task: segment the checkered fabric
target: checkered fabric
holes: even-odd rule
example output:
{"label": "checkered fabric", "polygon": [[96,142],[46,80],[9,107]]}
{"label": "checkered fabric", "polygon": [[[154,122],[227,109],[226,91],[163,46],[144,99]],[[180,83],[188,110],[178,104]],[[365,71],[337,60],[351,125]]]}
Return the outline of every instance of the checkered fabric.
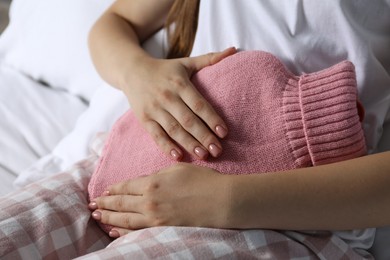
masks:
{"label": "checkered fabric", "polygon": [[305,234],[291,231],[287,232],[283,232],[271,230],[226,230],[206,228],[180,227],[156,227],[133,232],[116,240],[105,249],[90,254],[79,258],[79,260],[116,259],[298,259],[302,260],[317,259],[371,259],[370,255],[361,256],[354,251],[342,240],[330,232],[314,232],[310,234]]}
{"label": "checkered fabric", "polygon": [[95,155],[77,164],[72,170],[29,185],[25,188],[0,199],[0,259],[69,259],[105,248],[112,240],[98,227],[95,221],[90,218],[91,213],[87,207],[87,184],[99,158]]}
{"label": "checkered fabric", "polygon": [[309,232],[305,233],[289,231],[259,230],[226,230],[206,228],[182,227],[156,227],[135,231],[114,241],[110,245],[111,240],[90,217],[91,213],[87,207],[87,186],[98,161],[98,156],[101,152],[106,135],[100,135],[92,144],[93,155],[82,161],[66,172],[55,175],[33,184],[0,199],[0,259],[70,259],[78,257],[84,259],[222,259],[373,259],[365,250],[359,254],[338,237],[330,232]]}

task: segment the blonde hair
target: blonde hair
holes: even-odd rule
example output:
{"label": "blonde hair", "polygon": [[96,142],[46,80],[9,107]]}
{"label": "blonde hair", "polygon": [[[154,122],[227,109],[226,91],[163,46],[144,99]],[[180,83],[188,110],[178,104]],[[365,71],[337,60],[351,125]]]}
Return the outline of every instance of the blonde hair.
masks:
{"label": "blonde hair", "polygon": [[[168,15],[167,20],[165,26],[168,29],[169,49],[167,57],[170,58],[174,58],[185,57],[189,56],[192,49],[196,33],[198,23],[198,19],[199,7],[200,0],[176,0],[173,5]],[[170,30],[173,26],[174,30]]]}

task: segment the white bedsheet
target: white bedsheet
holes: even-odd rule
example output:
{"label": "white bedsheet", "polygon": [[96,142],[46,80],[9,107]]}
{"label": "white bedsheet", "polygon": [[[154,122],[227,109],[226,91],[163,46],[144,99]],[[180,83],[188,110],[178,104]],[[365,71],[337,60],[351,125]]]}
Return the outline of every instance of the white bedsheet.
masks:
{"label": "white bedsheet", "polygon": [[0,185],[0,195],[3,195],[13,190],[12,182],[21,171],[41,157],[49,153],[55,146],[73,127],[78,117],[88,106],[81,99],[66,92],[50,88],[33,80],[21,73],[13,69],[8,67],[0,62],[0,174],[1,178]]}
{"label": "white bedsheet", "polygon": [[121,92],[103,83],[96,91],[92,98],[88,109],[80,115],[75,126],[69,134],[65,136],[51,152],[43,157],[26,169],[23,169],[20,173],[14,184],[17,186],[23,186],[53,174],[68,170],[72,165],[88,156],[90,152],[89,149],[90,143],[96,135],[101,132],[107,132],[118,118],[129,108],[127,100]]}

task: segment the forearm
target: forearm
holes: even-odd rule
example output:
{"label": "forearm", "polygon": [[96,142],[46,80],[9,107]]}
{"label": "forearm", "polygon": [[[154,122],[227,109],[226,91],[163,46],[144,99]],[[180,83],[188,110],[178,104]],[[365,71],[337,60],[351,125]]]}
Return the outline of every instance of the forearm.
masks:
{"label": "forearm", "polygon": [[97,70],[104,80],[115,87],[123,90],[127,85],[134,74],[136,69],[142,67],[142,62],[146,59],[150,59],[149,54],[144,51],[140,45],[144,41],[164,25],[167,14],[173,3],[173,0],[117,0],[100,18],[93,27],[89,35],[89,46],[92,59]]}
{"label": "forearm", "polygon": [[299,169],[285,172],[243,176],[235,176],[230,179],[229,211],[227,217],[227,225],[236,228],[255,228],[305,230],[338,230],[390,225],[390,152],[372,155],[338,163],[315,167]]}
{"label": "forearm", "polygon": [[106,13],[99,19],[90,32],[89,41],[90,50],[93,61],[98,72],[105,81],[117,88],[122,89],[128,73],[132,71],[132,67],[137,63],[137,60],[141,59],[147,55],[140,46],[139,39],[131,25],[114,13]]}

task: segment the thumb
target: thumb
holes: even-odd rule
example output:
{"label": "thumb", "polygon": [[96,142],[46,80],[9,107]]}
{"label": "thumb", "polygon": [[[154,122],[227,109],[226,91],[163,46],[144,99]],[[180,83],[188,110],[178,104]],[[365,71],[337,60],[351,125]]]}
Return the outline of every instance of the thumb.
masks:
{"label": "thumb", "polygon": [[190,75],[191,74],[202,69],[203,68],[217,63],[223,59],[227,57],[236,53],[237,51],[235,47],[230,47],[221,52],[213,52],[203,55],[195,57],[187,58],[184,59],[183,62],[185,66],[189,71]]}

